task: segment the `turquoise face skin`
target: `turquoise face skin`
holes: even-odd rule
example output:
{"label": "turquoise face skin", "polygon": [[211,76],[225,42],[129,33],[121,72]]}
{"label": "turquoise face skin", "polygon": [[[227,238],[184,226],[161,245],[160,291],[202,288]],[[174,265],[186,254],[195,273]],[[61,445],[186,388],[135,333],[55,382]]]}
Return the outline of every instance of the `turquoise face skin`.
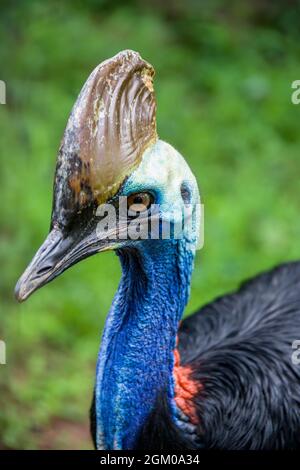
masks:
{"label": "turquoise face skin", "polygon": [[[170,145],[165,142],[159,140],[145,152],[141,163],[137,169],[128,179],[121,193],[124,196],[140,192],[149,192],[153,194],[155,199],[155,203],[159,205],[160,217],[162,221],[181,224],[185,213],[187,213],[187,208],[181,194],[181,187],[183,182],[188,188],[190,195],[189,210],[193,211],[200,206],[200,196],[196,179],[183,157]],[[195,212],[193,223],[187,225],[186,229],[183,235],[191,244],[191,249],[195,248],[197,244],[200,230],[200,211],[198,211],[197,217]]]}
{"label": "turquoise face skin", "polygon": [[[196,216],[196,212],[192,210],[192,223],[187,224],[180,239],[173,238],[154,240],[125,241],[117,252],[122,266],[122,277],[105,325],[97,364],[95,394],[96,416],[96,439],[98,449],[133,449],[136,445],[142,428],[162,393],[166,393],[169,401],[170,412],[175,421],[177,416],[174,398],[174,380],[173,376],[174,354],[178,325],[189,297],[190,283],[198,234],[199,221]],[[159,220],[166,222],[182,220],[185,206],[182,191],[182,182],[189,199],[193,210],[199,202],[199,195],[196,180],[181,155],[168,144],[160,141],[146,151],[139,167],[127,180],[120,195],[125,196],[135,193],[148,191],[155,197],[155,203],[159,204]]]}

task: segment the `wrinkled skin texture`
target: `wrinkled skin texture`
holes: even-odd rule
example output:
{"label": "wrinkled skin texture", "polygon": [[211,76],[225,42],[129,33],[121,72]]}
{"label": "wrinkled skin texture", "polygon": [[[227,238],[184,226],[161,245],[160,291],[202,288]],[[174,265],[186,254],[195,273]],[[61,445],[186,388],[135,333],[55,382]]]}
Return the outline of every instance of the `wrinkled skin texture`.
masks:
{"label": "wrinkled skin texture", "polygon": [[96,389],[97,448],[133,449],[141,430],[153,408],[161,391],[166,391],[172,408],[174,393],[174,381],[172,375],[176,334],[180,318],[187,301],[189,284],[192,267],[193,254],[185,248],[185,242],[170,241],[162,247],[159,241],[147,241],[144,245],[137,248],[120,250],[119,254],[123,272],[119,288],[108,316],[100,350],[97,370]]}

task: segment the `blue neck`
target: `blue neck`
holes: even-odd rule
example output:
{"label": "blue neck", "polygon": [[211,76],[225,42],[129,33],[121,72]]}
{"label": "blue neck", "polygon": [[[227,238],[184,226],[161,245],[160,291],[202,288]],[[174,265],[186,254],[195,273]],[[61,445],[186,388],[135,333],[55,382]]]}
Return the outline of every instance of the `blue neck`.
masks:
{"label": "blue neck", "polygon": [[155,405],[159,394],[163,391],[167,391],[170,401],[170,409],[174,408],[173,401],[174,391],[172,369],[173,371],[173,353],[175,346],[178,325],[188,298],[191,273],[193,266],[193,252],[187,249],[184,240],[148,240],[139,244],[139,249],[128,249],[119,251],[122,268],[122,278],[106,322],[97,364],[96,393],[97,447],[104,449],[129,449],[133,448],[143,425]]}

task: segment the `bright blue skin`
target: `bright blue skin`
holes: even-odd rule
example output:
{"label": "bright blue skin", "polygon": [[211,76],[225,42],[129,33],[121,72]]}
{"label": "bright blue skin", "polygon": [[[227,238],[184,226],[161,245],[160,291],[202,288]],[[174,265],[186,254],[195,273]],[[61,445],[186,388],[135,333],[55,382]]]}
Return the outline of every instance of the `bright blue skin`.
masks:
{"label": "bright blue skin", "polygon": [[174,387],[172,373],[174,357],[175,342],[178,325],[188,298],[188,289],[192,268],[192,252],[186,250],[183,241],[174,242],[170,241],[153,241],[141,243],[136,253],[119,253],[123,272],[121,281],[111,309],[108,316],[102,340],[97,371],[96,401],[97,417],[97,432],[98,446],[108,449],[129,449],[134,446],[140,430],[156,402],[160,391],[167,390],[171,403],[174,396]]}
{"label": "bright blue skin", "polygon": [[[195,236],[191,241],[191,234],[187,233],[182,239],[130,241],[118,251],[122,267],[122,277],[110,311],[107,318],[98,359],[95,390],[96,396],[97,445],[98,449],[130,449],[134,447],[140,432],[162,391],[167,391],[170,402],[170,410],[175,419],[176,409],[174,399],[174,383],[173,374],[175,341],[179,323],[188,299],[191,274],[193,268]],[[147,189],[142,178],[146,178],[145,167],[138,170],[128,182],[123,190],[124,195],[142,190],[150,190],[156,194],[156,200],[165,205],[161,218],[168,218],[168,206],[171,196],[163,187],[164,177],[170,176],[166,167],[166,175],[162,175],[155,181],[148,178],[149,183]],[[180,187],[173,197],[180,198]],[[198,194],[196,190],[195,201]]]}

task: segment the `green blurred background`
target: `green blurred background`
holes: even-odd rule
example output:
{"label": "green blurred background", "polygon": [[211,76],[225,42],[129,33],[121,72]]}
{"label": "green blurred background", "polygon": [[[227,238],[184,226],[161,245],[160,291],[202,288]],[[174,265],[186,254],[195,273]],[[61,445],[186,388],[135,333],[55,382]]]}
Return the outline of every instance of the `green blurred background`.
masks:
{"label": "green blurred background", "polygon": [[58,147],[68,115],[82,85],[91,71],[98,63],[125,48],[137,50],[156,67],[156,88],[158,104],[158,128],[160,136],[174,145],[188,160],[199,181],[205,208],[205,246],[197,257],[190,304],[187,313],[218,295],[235,288],[241,280],[285,260],[300,258],[299,234],[300,108],[291,103],[291,83],[300,77],[299,3],[294,1],[259,1],[247,2],[218,0],[138,1],[75,0],[71,1],[2,1],[0,16],[0,78],[7,83],[7,104],[0,106],[1,205],[0,272],[1,301],[0,336],[7,343],[7,365],[0,367],[0,448],[65,448],[82,449],[91,447],[88,429],[88,414],[93,386],[95,365],[102,327],[120,276],[118,261],[113,253],[96,256],[81,263],[32,297],[27,303],[18,306],[13,297],[14,284],[48,231],[51,207],[53,174]]}

